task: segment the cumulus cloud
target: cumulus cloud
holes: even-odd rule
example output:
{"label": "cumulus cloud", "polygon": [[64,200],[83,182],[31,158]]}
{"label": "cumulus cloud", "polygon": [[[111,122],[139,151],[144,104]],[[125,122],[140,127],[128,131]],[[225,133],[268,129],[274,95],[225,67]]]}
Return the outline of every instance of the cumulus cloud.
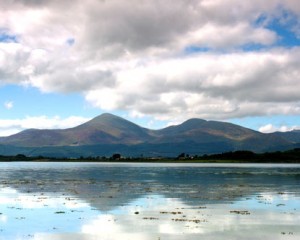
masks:
{"label": "cumulus cloud", "polygon": [[154,61],[140,66],[129,67],[119,72],[116,76],[116,85],[112,88],[97,89],[86,93],[86,100],[101,108],[109,110],[117,108],[129,110],[134,109],[142,113],[160,116],[167,115],[173,119],[185,112],[185,117],[198,116],[219,119],[270,114],[299,114],[300,110],[298,90],[300,86],[299,78],[300,74],[299,69],[300,49],[293,49],[289,50],[275,50],[271,52],[246,53],[240,52],[225,54],[200,54],[189,57],[165,60],[161,62]]}
{"label": "cumulus cloud", "polygon": [[269,45],[275,42],[277,38],[276,34],[268,29],[260,28],[255,28],[245,22],[241,22],[233,26],[227,25],[221,25],[207,24],[201,28],[191,34],[190,38],[188,39],[189,43],[197,46],[198,45],[205,47],[220,49],[225,48],[233,48],[237,46],[242,46],[248,44],[254,44]]}
{"label": "cumulus cloud", "polygon": [[[129,3],[117,0],[103,1],[90,0],[83,4],[81,1],[12,1],[3,0],[0,7],[3,16],[0,20],[1,33],[14,37],[15,41],[0,41],[0,83],[13,83],[35,87],[45,92],[81,92],[91,104],[104,110],[125,110],[138,115],[151,115],[158,119],[177,121],[191,117],[200,117],[212,119],[226,119],[235,117],[254,116],[269,114],[300,114],[300,100],[298,92],[300,81],[299,77],[300,47],[289,48],[275,47],[281,36],[267,25],[274,19],[295,32],[300,14],[300,7],[291,0],[271,0],[267,2],[256,0],[248,2],[236,0],[223,1],[219,0],[176,0],[158,1],[134,0]],[[244,51],[244,47],[248,47],[253,45],[261,48]],[[292,16],[297,21],[287,21],[286,15]]]}
{"label": "cumulus cloud", "polygon": [[28,116],[23,119],[12,119],[0,120],[0,136],[8,136],[19,132],[26,129],[32,129],[30,128],[41,129],[62,129],[74,127],[79,125],[91,119],[87,118],[75,116],[71,116],[67,118],[62,118],[58,116],[50,117],[44,116],[40,116],[34,117]]}

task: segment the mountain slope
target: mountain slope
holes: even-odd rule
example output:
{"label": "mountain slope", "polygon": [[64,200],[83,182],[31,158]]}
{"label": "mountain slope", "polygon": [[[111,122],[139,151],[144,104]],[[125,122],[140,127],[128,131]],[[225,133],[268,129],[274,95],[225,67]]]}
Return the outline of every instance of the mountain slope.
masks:
{"label": "mountain slope", "polygon": [[223,122],[211,121],[207,121],[200,119],[190,119],[177,126],[171,126],[161,130],[157,132],[165,142],[170,136],[177,138],[188,138],[189,140],[193,140],[197,142],[202,142],[210,139],[204,138],[199,138],[200,135],[203,135],[209,138],[215,139],[217,137],[220,139],[236,140],[237,141],[249,138],[261,133],[255,131],[232,124]]}
{"label": "mountain slope", "polygon": [[99,116],[83,124],[73,128],[58,130],[48,130],[30,129],[4,138],[0,138],[0,143],[25,147],[60,146],[73,146],[97,144],[135,144],[144,142],[146,139],[150,138],[149,130],[143,128],[122,118],[107,113]]}
{"label": "mountain slope", "polygon": [[6,154],[7,151],[14,154],[14,146],[16,153],[24,153],[32,155],[42,155],[46,156],[56,154],[59,156],[86,156],[105,155],[112,152],[119,152],[126,155],[135,156],[141,155],[148,156],[177,156],[180,152],[184,152],[194,154],[206,154],[217,153],[240,150],[249,150],[257,152],[291,149],[297,141],[292,141],[290,137],[284,137],[284,134],[265,134],[233,124],[224,122],[210,121],[199,119],[190,119],[178,125],[169,127],[159,130],[152,130],[141,127],[120,117],[105,113],[83,124],[73,128],[66,129],[46,130],[30,129],[8,137],[4,137],[0,138],[0,154]]}
{"label": "mountain slope", "polygon": [[275,136],[273,137],[278,137],[283,138],[288,141],[295,143],[300,143],[300,130],[292,130],[294,131],[282,132],[277,132],[269,134]]}

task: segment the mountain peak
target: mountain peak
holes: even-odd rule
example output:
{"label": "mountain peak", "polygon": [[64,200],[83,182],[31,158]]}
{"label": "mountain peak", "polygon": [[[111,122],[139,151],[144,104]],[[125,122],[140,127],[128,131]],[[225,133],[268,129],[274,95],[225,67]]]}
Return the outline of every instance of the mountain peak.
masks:
{"label": "mountain peak", "polygon": [[83,124],[81,125],[83,126],[87,126],[100,127],[107,126],[105,127],[113,126],[114,128],[118,128],[124,126],[133,125],[137,126],[137,125],[121,117],[108,113],[104,113],[100,115]]}
{"label": "mountain peak", "polygon": [[206,120],[196,118],[193,118],[189,119],[182,123],[181,125],[184,125],[192,127],[198,126],[207,122]]}
{"label": "mountain peak", "polygon": [[98,139],[98,136],[105,134],[107,136],[112,136],[115,140],[112,142],[125,143],[139,143],[143,141],[140,139],[148,139],[149,137],[148,130],[139,126],[138,125],[127,120],[121,117],[108,113],[104,113],[79,126],[73,129],[79,130],[86,133],[90,133]]}
{"label": "mountain peak", "polygon": [[122,118],[120,117],[119,117],[113,114],[109,113],[103,113],[97,116],[92,119],[92,120],[96,119],[94,120],[99,120],[103,119],[101,120],[107,119]]}
{"label": "mountain peak", "polygon": [[94,118],[122,118],[120,117],[119,117],[113,114],[109,113],[103,113],[98,116]]}

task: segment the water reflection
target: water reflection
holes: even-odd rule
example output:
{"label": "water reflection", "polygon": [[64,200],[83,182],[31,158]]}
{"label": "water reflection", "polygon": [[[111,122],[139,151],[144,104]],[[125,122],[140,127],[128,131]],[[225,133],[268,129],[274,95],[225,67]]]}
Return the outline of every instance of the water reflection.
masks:
{"label": "water reflection", "polygon": [[71,164],[43,164],[39,163],[31,164],[2,164],[0,200],[0,239],[143,239],[198,239],[202,237],[209,239],[299,239],[300,235],[300,168],[266,167],[215,167],[209,166],[203,167],[179,165],[140,165],[136,167],[131,165]]}

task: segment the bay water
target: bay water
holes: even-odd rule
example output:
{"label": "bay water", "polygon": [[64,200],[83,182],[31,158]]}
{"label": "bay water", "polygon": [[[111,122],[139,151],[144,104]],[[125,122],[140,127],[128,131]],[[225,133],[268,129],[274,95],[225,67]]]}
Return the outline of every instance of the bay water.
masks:
{"label": "bay water", "polygon": [[300,165],[294,164],[225,164],[177,163],[109,163],[15,162],[7,163],[1,162],[0,170],[0,240],[31,239],[50,240],[79,239],[119,239],[142,240],[186,239],[300,239]]}

